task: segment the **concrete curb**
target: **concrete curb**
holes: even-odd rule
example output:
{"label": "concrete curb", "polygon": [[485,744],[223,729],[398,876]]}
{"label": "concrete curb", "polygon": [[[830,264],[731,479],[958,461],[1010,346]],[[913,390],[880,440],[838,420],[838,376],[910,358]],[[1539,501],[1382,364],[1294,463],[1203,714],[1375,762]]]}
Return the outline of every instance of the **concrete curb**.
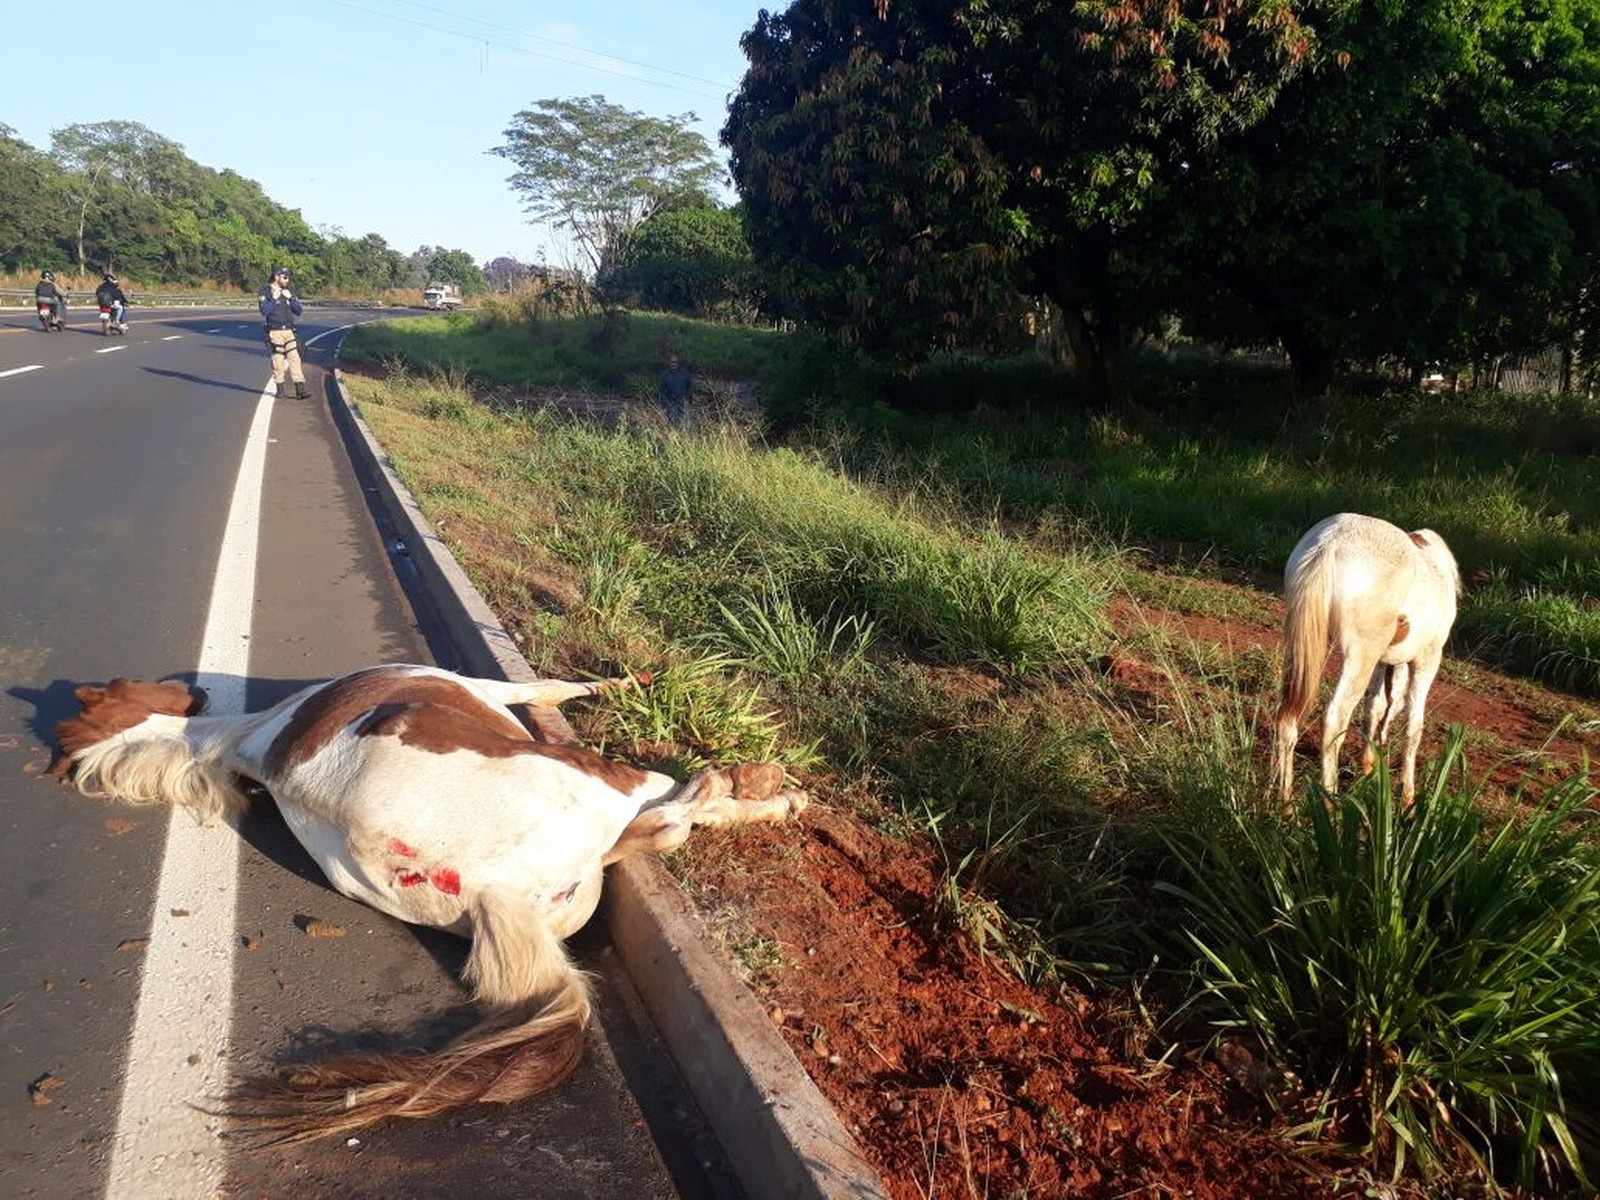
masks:
{"label": "concrete curb", "polygon": [[[650,1017],[750,1197],[803,1200],[884,1200],[887,1194],[877,1174],[753,996],[723,968],[702,941],[691,910],[664,868],[653,858],[631,858],[611,867],[600,912],[615,948]],[[379,483],[379,498],[404,541],[430,599],[470,673],[519,681],[537,676],[404,485],[346,393],[341,372],[334,370],[335,413],[357,455]],[[555,740],[571,740],[571,728],[558,715],[545,732]]]}

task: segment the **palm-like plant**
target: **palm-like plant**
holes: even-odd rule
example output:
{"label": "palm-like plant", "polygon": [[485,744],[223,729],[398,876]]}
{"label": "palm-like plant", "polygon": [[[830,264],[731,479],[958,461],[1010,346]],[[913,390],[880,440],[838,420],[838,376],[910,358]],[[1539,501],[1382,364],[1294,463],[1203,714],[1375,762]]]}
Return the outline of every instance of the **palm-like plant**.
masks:
{"label": "palm-like plant", "polygon": [[1600,1132],[1572,1101],[1600,1085],[1600,853],[1593,842],[1594,790],[1581,774],[1520,802],[1515,816],[1496,825],[1481,812],[1461,761],[1462,734],[1456,729],[1429,785],[1410,810],[1401,810],[1382,769],[1338,797],[1312,796],[1300,820],[1273,824],[1241,809],[1225,814],[1211,830],[1167,835],[1178,876],[1158,886],[1185,909],[1184,931],[1202,989],[1196,1004],[1220,1030],[1257,1038],[1270,1063],[1313,1098],[1314,1126],[1348,1138],[1400,1176],[1411,1165],[1424,1177],[1447,1165],[1493,1177],[1509,1165],[1520,1182],[1569,1172],[1580,1180],[1600,1152]]}

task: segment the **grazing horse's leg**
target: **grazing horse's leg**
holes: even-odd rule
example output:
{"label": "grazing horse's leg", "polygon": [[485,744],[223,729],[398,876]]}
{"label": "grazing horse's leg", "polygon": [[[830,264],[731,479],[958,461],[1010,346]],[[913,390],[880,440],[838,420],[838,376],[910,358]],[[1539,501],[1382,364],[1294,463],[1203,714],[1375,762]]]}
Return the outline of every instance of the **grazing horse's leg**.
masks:
{"label": "grazing horse's leg", "polygon": [[1416,760],[1421,741],[1426,700],[1433,681],[1441,665],[1442,649],[1418,658],[1412,666],[1405,704],[1407,711],[1403,751],[1402,784],[1403,803],[1408,806],[1414,801],[1415,789]]}
{"label": "grazing horse's leg", "polygon": [[663,853],[684,844],[695,825],[721,826],[740,823],[781,821],[803,810],[807,802],[803,792],[783,789],[783,769],[775,764],[744,764],[730,768],[708,769],[696,774],[670,799],[642,811],[630,822],[604,860],[606,866],[635,853]]}
{"label": "grazing horse's leg", "polygon": [[1380,663],[1374,670],[1361,703],[1362,727],[1364,738],[1361,755],[1361,772],[1363,776],[1373,769],[1376,756],[1375,749],[1380,740],[1380,726],[1387,726],[1392,708],[1392,668]]}
{"label": "grazing horse's leg", "polygon": [[1406,707],[1411,670],[1410,663],[1399,663],[1391,666],[1380,665],[1375,671],[1365,699],[1364,731],[1366,742],[1362,752],[1362,775],[1369,774],[1374,767],[1378,750],[1388,746],[1393,725],[1401,710]]}
{"label": "grazing horse's leg", "polygon": [[1359,698],[1356,690],[1363,681],[1372,681],[1385,642],[1367,637],[1341,637],[1343,658],[1340,675],[1324,715],[1321,758],[1323,787],[1331,793],[1337,791],[1338,775],[1338,759]]}

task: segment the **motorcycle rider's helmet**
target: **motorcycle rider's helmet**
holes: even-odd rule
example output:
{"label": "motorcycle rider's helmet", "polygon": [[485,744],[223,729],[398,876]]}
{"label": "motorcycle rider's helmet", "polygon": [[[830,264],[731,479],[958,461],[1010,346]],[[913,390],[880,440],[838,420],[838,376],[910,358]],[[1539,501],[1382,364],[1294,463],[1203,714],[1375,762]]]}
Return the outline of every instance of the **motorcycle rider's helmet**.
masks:
{"label": "motorcycle rider's helmet", "polygon": [[286,278],[290,277],[291,271],[287,266],[277,265],[272,268],[271,277],[276,278],[282,277]]}
{"label": "motorcycle rider's helmet", "polygon": [[42,271],[41,278],[42,282],[49,282],[53,283],[55,281],[55,277],[52,271],[47,269]]}
{"label": "motorcycle rider's helmet", "polygon": [[104,273],[103,281],[108,283],[115,284],[119,283],[118,282],[117,278],[113,273],[109,272]]}

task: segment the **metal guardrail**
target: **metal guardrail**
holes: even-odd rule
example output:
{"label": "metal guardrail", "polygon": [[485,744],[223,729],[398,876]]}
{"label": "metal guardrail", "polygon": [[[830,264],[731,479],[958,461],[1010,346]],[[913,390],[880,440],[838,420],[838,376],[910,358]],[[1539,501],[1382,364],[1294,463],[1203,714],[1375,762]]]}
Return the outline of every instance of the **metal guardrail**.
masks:
{"label": "metal guardrail", "polygon": [[[258,304],[255,296],[225,295],[209,295],[190,293],[165,293],[127,292],[130,303],[135,306],[198,307],[239,307],[254,310]],[[31,288],[0,288],[0,307],[13,305],[24,308],[34,305],[35,293]],[[69,310],[94,304],[94,289],[79,290],[63,289],[67,296]],[[302,304],[308,307],[326,306],[337,307],[380,307],[376,302],[302,299]]]}
{"label": "metal guardrail", "polygon": [[[234,306],[255,308],[255,297],[237,296],[211,296],[188,293],[178,294],[128,292],[129,301],[136,304],[183,306]],[[0,288],[0,304],[14,303],[21,307],[32,306],[36,293],[30,288]],[[63,287],[62,291],[67,295],[69,307],[78,304],[93,303],[94,289],[78,291]]]}

